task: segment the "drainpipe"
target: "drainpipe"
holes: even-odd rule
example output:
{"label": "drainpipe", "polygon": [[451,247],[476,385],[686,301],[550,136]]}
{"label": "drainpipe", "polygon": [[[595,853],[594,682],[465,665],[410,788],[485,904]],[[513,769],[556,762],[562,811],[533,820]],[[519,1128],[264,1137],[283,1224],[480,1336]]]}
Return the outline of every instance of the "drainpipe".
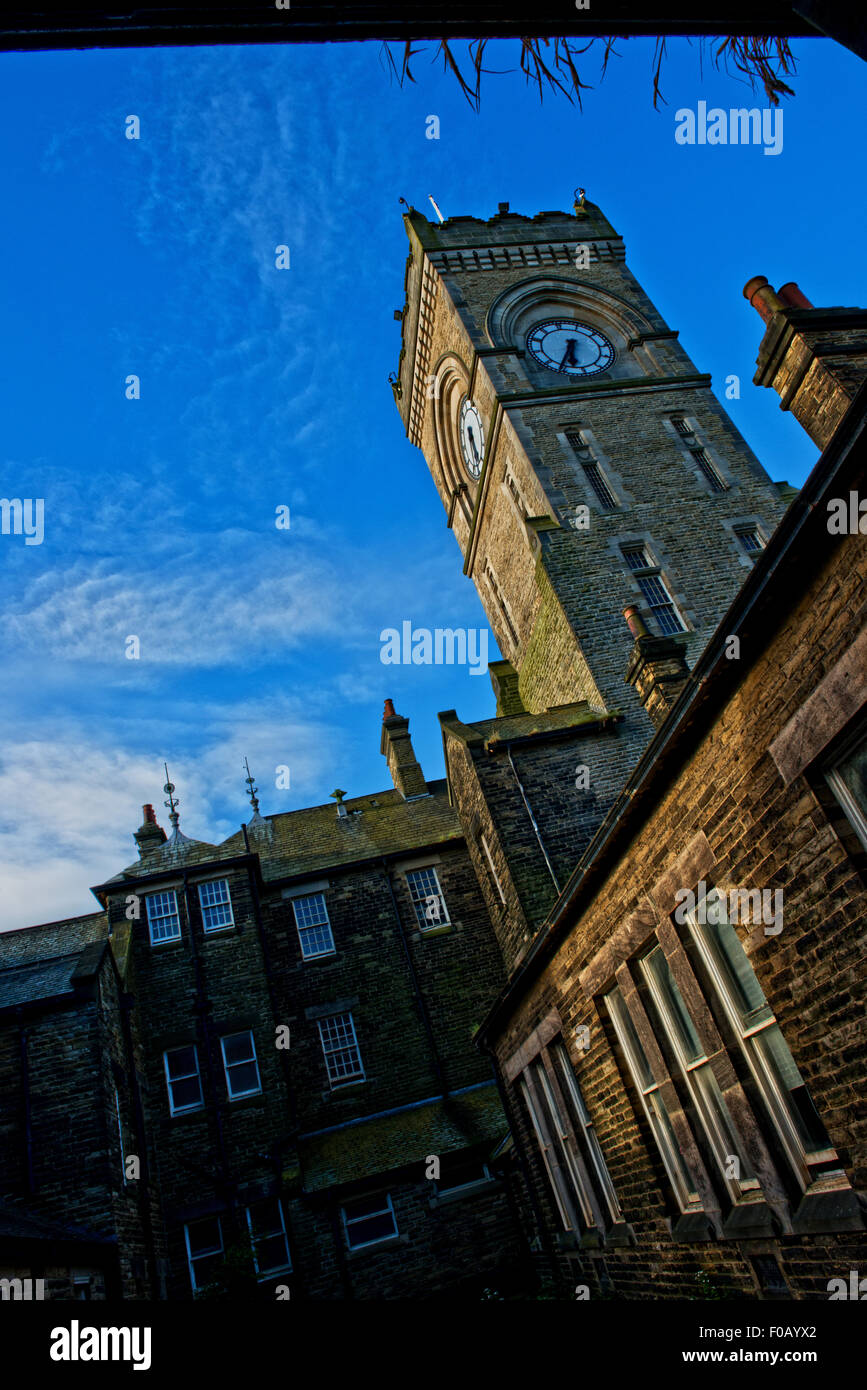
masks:
{"label": "drainpipe", "polygon": [[427,1008],[423,996],[415,967],[403,927],[387,861],[383,856],[381,861],[386,882],[388,886],[395,918],[398,926],[398,931],[408,966],[415,997],[426,1033],[435,1075],[443,1100],[448,1098],[449,1091],[442,1068]]}
{"label": "drainpipe", "polygon": [[213,1107],[217,1133],[217,1144],[220,1160],[220,1180],[228,1200],[231,1214],[234,1222],[237,1191],[237,1184],[230,1170],[227,1155],[220,1102],[214,1076],[212,1049],[212,1039],[208,1015],[209,1003],[201,960],[196,944],[193,917],[191,909],[187,869],[183,875],[183,890],[196,985],[196,1008],[201,1020],[209,1085],[213,1101]]}
{"label": "drainpipe", "polygon": [[[278,1018],[274,969],[266,942],[257,882],[253,867],[249,865],[248,874],[255,927],[261,953],[266,980],[266,986],[273,1020],[276,1025]],[[275,1177],[275,1194],[280,1202],[290,1251],[294,1249],[294,1234],[288,1204],[282,1201],[282,1181],[283,1151],[282,1145],[277,1144],[277,1155],[267,1154],[267,1158],[274,1163]],[[290,1133],[294,1135],[297,1131],[297,1097],[291,1081],[290,1064],[286,1049],[280,1049],[280,1062],[289,1108]],[[243,838],[247,854],[251,853],[246,823],[242,823]],[[296,1271],[300,1281],[300,1274]]]}
{"label": "drainpipe", "polygon": [[28,1193],[35,1193],[36,1189],[33,1162],[33,1143],[28,1048],[28,1030],[23,1024],[21,1011],[19,1008],[19,1035],[25,1130],[25,1149]]}
{"label": "drainpipe", "polygon": [[561,890],[551,862],[542,839],[541,834],[522,784],[518,776],[511,753],[511,745],[507,743],[506,748],[507,756],[517,785],[551,878],[558,896]]}
{"label": "drainpipe", "polygon": [[137,1077],[131,1025],[131,1013],[134,1006],[133,996],[122,991],[119,998],[122,1037],[131,1091],[137,1152],[141,1155],[143,1183],[137,1189],[137,1203],[143,1228],[150,1285],[153,1298],[159,1286],[155,1240],[151,1215],[151,1199],[150,1180],[144,1112]]}
{"label": "drainpipe", "polygon": [[[273,1018],[275,1025],[278,1020],[274,969],[267,946],[261,912],[261,905],[254,871],[251,865],[248,870],[254,921],[265,973],[267,990]],[[289,1060],[286,1049],[279,1049],[289,1108],[290,1131],[294,1132],[297,1127],[297,1098],[291,1083]],[[251,853],[246,823],[241,825],[246,851]]]}

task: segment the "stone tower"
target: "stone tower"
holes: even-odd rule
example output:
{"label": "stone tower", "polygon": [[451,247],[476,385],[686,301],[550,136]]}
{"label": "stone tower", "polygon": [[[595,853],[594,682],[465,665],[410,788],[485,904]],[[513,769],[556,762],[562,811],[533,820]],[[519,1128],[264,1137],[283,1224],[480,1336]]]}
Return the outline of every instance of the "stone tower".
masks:
{"label": "stone tower", "polygon": [[784,496],[759,463],[671,329],[625,264],[625,244],[601,211],[582,197],[572,213],[544,212],[530,218],[510,212],[506,203],[490,221],[454,216],[438,226],[413,209],[404,217],[409,243],[400,363],[392,388],[410,440],[421,449],[505,660],[494,669],[498,714],[535,713],[583,700],[594,710],[622,710],[626,743],[643,746],[653,731],[642,704],[655,683],[645,655],[639,681],[623,610],[636,605],[649,638],[665,639],[667,673],[693,664],[785,510]]}

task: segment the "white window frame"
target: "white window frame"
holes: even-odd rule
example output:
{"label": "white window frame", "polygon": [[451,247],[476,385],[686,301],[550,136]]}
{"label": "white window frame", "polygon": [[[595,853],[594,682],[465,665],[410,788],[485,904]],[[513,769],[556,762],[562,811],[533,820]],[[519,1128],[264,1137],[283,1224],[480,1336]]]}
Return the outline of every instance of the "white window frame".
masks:
{"label": "white window frame", "polygon": [[[324,1016],[317,1020],[322,1050],[329,1082],[332,1090],[344,1085],[352,1084],[365,1079],[365,1075],[352,1014],[349,1010]],[[347,1020],[352,1037],[352,1044],[344,1043],[326,1045],[326,1037],[323,1029],[324,1025],[335,1019]],[[357,1061],[357,1071],[336,1077],[332,1073],[331,1056],[343,1052],[353,1052]]]}
{"label": "white window frame", "polygon": [[[385,1204],[380,1210],[367,1212],[364,1216],[355,1218],[347,1217],[346,1206],[341,1206],[341,1215],[347,1248],[354,1251],[392,1240],[400,1234],[390,1193],[384,1193]],[[390,1214],[393,1225],[393,1231],[383,1236],[379,1236],[372,1240],[353,1243],[350,1239],[350,1227],[385,1214]],[[364,1200],[362,1197],[353,1200]],[[351,1200],[347,1205],[352,1205]]]}
{"label": "white window frame", "polygon": [[[264,1202],[275,1202],[280,1221],[280,1227],[256,1237],[254,1231],[251,1206],[246,1207],[246,1216],[253,1256],[255,1270],[260,1279],[272,1278],[275,1274],[292,1271],[292,1262],[282,1203],[278,1197],[260,1199]],[[261,1269],[257,1253],[257,1245],[265,1240],[273,1239],[277,1234],[282,1234],[287,1258],[283,1264]]]}
{"label": "white window frame", "polygon": [[[209,880],[197,883],[204,932],[208,933],[227,930],[235,926],[231,897],[228,880]],[[213,890],[221,887],[225,890],[225,898],[217,902],[206,903],[203,896],[203,890]],[[228,908],[229,920],[211,925],[208,924],[208,913]]]}
{"label": "white window frame", "polygon": [[[680,1152],[669,1109],[661,1090],[662,1083],[656,1079],[653,1068],[645,1052],[621,988],[617,986],[603,997],[618,1040],[623,1051],[649,1126],[670,1181],[679,1208],[685,1214],[702,1212],[704,1207],[696,1181]],[[623,1020],[628,1018],[635,1035],[634,1040]],[[635,1051],[635,1040],[641,1050],[640,1058]]]}
{"label": "white window frame", "polygon": [[[766,1000],[766,1010],[761,1008],[744,1016],[716,957],[716,951],[710,944],[706,924],[699,923],[697,912],[687,910],[685,917],[694,941],[737,1039],[741,1050],[794,1173],[803,1190],[807,1190],[814,1180],[809,1164],[824,1164],[837,1158],[835,1148],[818,1149],[807,1154],[790,1113],[790,1105],[782,1090],[761,1044],[761,1034],[773,1027],[779,1028],[775,1015]],[[705,900],[708,904],[717,898],[717,889],[710,889]],[[827,1177],[832,1174],[826,1169],[820,1176]],[[744,952],[750,971],[752,966]],[[836,1178],[838,1170],[832,1170]]]}
{"label": "white window frame", "polygon": [[867,721],[862,721],[840,751],[827,766],[825,770],[825,778],[864,848],[867,849],[867,807],[862,807],[853,795],[838,769],[867,739]]}
{"label": "white window frame", "polygon": [[[683,998],[661,944],[656,944],[651,951],[641,957],[638,964],[649,991],[670,1048],[675,1057],[684,1083],[718,1169],[719,1177],[733,1203],[740,1202],[745,1195],[761,1192],[760,1183],[756,1177],[727,1177],[731,1157],[748,1162],[745,1143],[729,1110],[700,1040],[698,1040],[700,1055],[694,1058],[688,1055],[681,1034],[680,1026],[650,967],[651,956],[663,963],[670,985],[676,990],[697,1039],[698,1035],[689,1007]],[[714,1101],[723,1113],[723,1123],[714,1110]],[[732,1131],[729,1137],[725,1132],[725,1120]]]}
{"label": "white window frame", "polygon": [[[252,1029],[245,1029],[237,1032],[221,1036],[220,1042],[224,1073],[228,1097],[230,1101],[261,1093],[262,1087],[254,1036]],[[230,1072],[237,1067],[248,1066],[252,1061],[256,1072],[257,1083],[255,1087],[236,1092],[232,1088],[230,1077]],[[229,1041],[244,1037],[249,1039],[252,1055],[241,1060],[230,1063],[227,1061],[225,1044]]]}
{"label": "white window frame", "polygon": [[439,1196],[449,1196],[456,1193],[470,1191],[475,1188],[479,1188],[493,1181],[492,1175],[486,1162],[478,1159],[478,1165],[482,1170],[482,1176],[465,1182],[449,1184],[441,1178],[435,1180],[434,1185],[435,1192]]}
{"label": "white window frame", "polygon": [[[198,1057],[197,1046],[194,1042],[163,1051],[164,1068],[166,1079],[170,1111],[173,1116],[204,1108],[204,1099]],[[174,1104],[172,1086],[173,1082],[188,1080],[195,1075],[198,1083],[199,1097],[198,1102],[177,1107]],[[178,1052],[192,1050],[195,1063],[195,1071],[186,1073],[181,1076],[171,1077],[169,1070],[169,1056]]]}
{"label": "white window frame", "polygon": [[[600,1148],[596,1153],[588,1133],[595,1139],[583,1102],[561,1035],[553,1035],[522,1067],[517,1079],[537,1140],[560,1217],[565,1229],[579,1237],[590,1232],[605,1233],[607,1227],[623,1219]],[[588,1159],[597,1168],[600,1162],[604,1173],[600,1188],[611,1219],[607,1224],[599,1193],[594,1187],[587,1164]],[[562,1059],[558,1068],[557,1045]]]}
{"label": "white window frame", "polygon": [[[434,930],[451,924],[449,914],[435,865],[421,866],[405,871],[405,877],[415,913],[418,928],[421,932]],[[437,891],[418,892],[414,879],[422,875],[431,875]],[[424,922],[418,910],[424,903]],[[430,916],[435,907],[437,911],[437,917]]]}
{"label": "white window frame", "polygon": [[[324,893],[320,891],[295,896],[291,899],[293,911],[302,957],[306,960],[337,954]],[[299,919],[298,904],[308,904],[317,899],[321,905],[322,919],[303,923]],[[321,931],[327,928],[327,937],[330,944],[319,949],[309,950],[305,942],[305,935]],[[308,910],[302,907],[302,913]]]}
{"label": "white window frame", "polygon": [[190,1226],[195,1226],[198,1222],[184,1223],[184,1233],[188,1267],[193,1293],[198,1292],[201,1286],[197,1283],[195,1272],[195,1262],[199,1259],[210,1259],[216,1254],[225,1254],[221,1218],[217,1215],[213,1217],[201,1218],[201,1220],[212,1220],[216,1221],[219,1234],[220,1245],[209,1250],[199,1252],[194,1258],[190,1245]]}
{"label": "white window frame", "polygon": [[605,1197],[611,1218],[614,1223],[623,1221],[623,1215],[595,1128],[588,1112],[564,1042],[562,1038],[553,1040],[548,1046],[559,1067],[563,1079],[583,1136],[586,1148],[590,1155],[600,1187]]}
{"label": "white window frame", "polygon": [[[170,941],[181,940],[181,931],[179,910],[176,892],[173,888],[145,895],[145,901],[151,945],[160,945]],[[171,899],[174,908],[170,911],[164,912],[151,911],[151,904],[164,899]],[[176,929],[167,934],[155,936],[154,929],[157,924],[166,921],[173,921]]]}

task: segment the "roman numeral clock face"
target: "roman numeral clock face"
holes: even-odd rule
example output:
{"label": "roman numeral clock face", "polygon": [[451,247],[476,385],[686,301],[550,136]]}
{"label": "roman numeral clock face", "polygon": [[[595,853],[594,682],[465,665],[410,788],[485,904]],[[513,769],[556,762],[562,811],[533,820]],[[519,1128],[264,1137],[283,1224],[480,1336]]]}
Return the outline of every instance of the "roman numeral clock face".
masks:
{"label": "roman numeral clock face", "polygon": [[612,365],[615,355],[613,346],[599,330],[573,320],[553,319],[535,326],[527,336],[527,347],[535,359],[550,370],[578,377],[584,377],[605,371]]}
{"label": "roman numeral clock face", "polygon": [[478,480],[481,470],[484,452],[484,433],[481,416],[476,406],[469,397],[465,397],[461,406],[459,421],[459,429],[461,448],[467,471],[473,480]]}

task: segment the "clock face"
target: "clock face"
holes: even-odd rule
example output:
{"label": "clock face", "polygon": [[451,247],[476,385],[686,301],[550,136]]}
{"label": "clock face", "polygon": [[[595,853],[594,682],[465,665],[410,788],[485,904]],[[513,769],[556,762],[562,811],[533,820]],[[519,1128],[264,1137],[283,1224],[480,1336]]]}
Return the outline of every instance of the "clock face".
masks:
{"label": "clock face", "polygon": [[479,478],[481,470],[484,451],[484,433],[481,416],[477,408],[470,398],[466,397],[461,405],[459,421],[459,428],[461,447],[467,471],[475,481]]}
{"label": "clock face", "polygon": [[535,326],[527,336],[527,347],[535,359],[550,370],[578,377],[583,377],[606,371],[614,363],[615,354],[613,346],[599,330],[573,320],[553,319]]}

